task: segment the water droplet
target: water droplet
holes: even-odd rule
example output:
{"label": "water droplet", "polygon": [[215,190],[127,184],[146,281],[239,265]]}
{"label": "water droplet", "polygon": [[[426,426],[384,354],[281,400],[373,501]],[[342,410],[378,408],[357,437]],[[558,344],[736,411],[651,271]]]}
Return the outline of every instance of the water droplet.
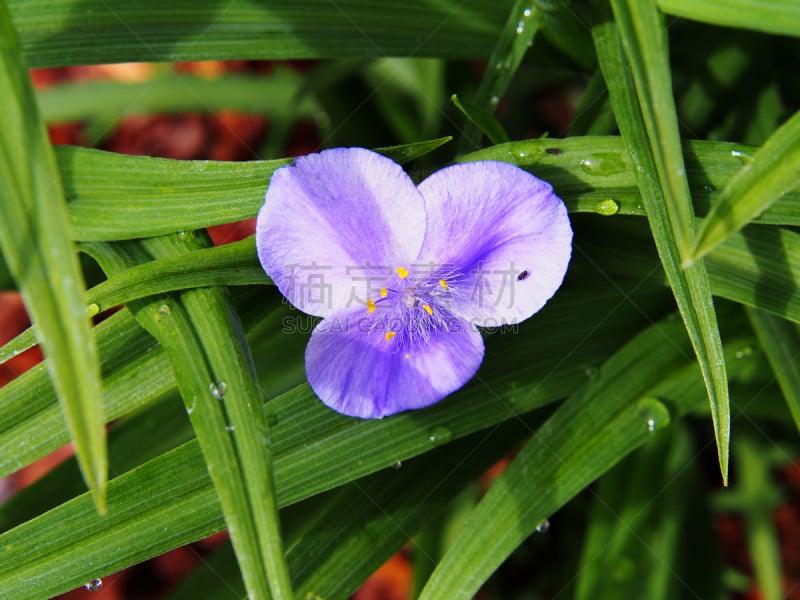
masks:
{"label": "water droplet", "polygon": [[196,399],[194,398],[193,397],[191,405],[187,407],[186,408],[187,415],[191,415],[193,412],[195,408],[196,403]]}
{"label": "water droplet", "polygon": [[490,104],[493,106],[497,106],[499,102],[499,97],[495,95],[492,95],[490,99]]}
{"label": "water droplet", "polygon": [[186,232],[184,231],[180,231],[178,232],[178,236],[180,239],[184,239],[186,236]]}
{"label": "water droplet", "polygon": [[735,150],[731,150],[731,156],[740,160],[744,164],[749,165],[753,160],[752,156],[742,151],[734,149]]}
{"label": "water droplet", "polygon": [[402,462],[400,461],[396,461],[392,466],[393,469],[397,470],[401,468],[402,466]]}
{"label": "water droplet", "polygon": [[550,528],[550,523],[548,519],[544,519],[537,525],[535,529],[537,533],[543,533],[547,532]]}
{"label": "water droplet", "polygon": [[229,425],[224,429],[229,432],[234,432],[235,430],[235,426],[233,425]]}
{"label": "water droplet", "polygon": [[639,401],[637,408],[637,412],[645,421],[648,432],[655,432],[669,425],[671,418],[669,411],[665,405],[658,399],[654,397],[646,397]]}
{"label": "water droplet", "polygon": [[530,18],[530,17],[532,14],[532,9],[530,8],[526,8],[523,12],[523,16],[526,18]]}
{"label": "water droplet", "polygon": [[164,314],[162,315],[167,315],[171,313],[171,310],[169,306],[170,305],[164,304],[159,307],[159,313]]}
{"label": "water droplet", "polygon": [[100,590],[104,584],[100,578],[96,578],[84,584],[85,589],[91,592],[95,592]]}
{"label": "water droplet", "polygon": [[529,154],[525,151],[519,151],[518,156],[523,159],[527,157],[528,155]]}
{"label": "water droplet", "polygon": [[705,184],[704,186],[703,184],[703,190],[708,193],[716,191],[716,189],[713,185],[709,184]]}
{"label": "water droplet", "polygon": [[504,68],[504,64],[502,61],[498,61],[495,65],[495,69],[498,70],[498,71],[503,69]]}
{"label": "water droplet", "polygon": [[526,47],[531,48],[533,44],[533,40],[531,39],[529,39],[526,44]]}
{"label": "water droplet", "polygon": [[599,152],[594,154],[591,158],[586,158],[580,161],[580,165],[583,170],[590,175],[605,176],[626,172],[628,167],[623,157],[619,153],[603,152]]}
{"label": "water droplet", "polygon": [[100,313],[100,307],[97,303],[93,303],[88,305],[87,310],[87,316],[92,317]]}
{"label": "water droplet", "polygon": [[599,371],[598,367],[591,365],[584,367],[583,370],[584,375],[588,378],[594,377],[598,372]]}
{"label": "water droplet", "polygon": [[221,381],[217,383],[212,382],[209,386],[209,390],[214,398],[221,401],[224,397],[227,390],[227,385]]}
{"label": "water droplet", "polygon": [[610,198],[605,199],[600,201],[595,205],[595,213],[605,216],[611,216],[615,215],[619,212],[620,208],[619,203],[614,200]]}
{"label": "water droplet", "polygon": [[753,355],[754,351],[752,346],[746,346],[738,350],[735,354],[736,359],[742,359],[747,358]]}
{"label": "water droplet", "polygon": [[516,33],[519,35],[523,33],[525,28],[525,22],[521,20],[520,20],[516,28]]}
{"label": "water droplet", "polygon": [[437,426],[430,431],[428,440],[435,445],[442,445],[449,442],[452,438],[452,431],[449,429],[441,426]]}

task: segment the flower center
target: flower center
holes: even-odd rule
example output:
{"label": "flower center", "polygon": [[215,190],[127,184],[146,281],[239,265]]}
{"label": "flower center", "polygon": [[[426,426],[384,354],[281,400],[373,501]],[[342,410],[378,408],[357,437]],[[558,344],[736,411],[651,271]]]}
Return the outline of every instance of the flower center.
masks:
{"label": "flower center", "polygon": [[366,303],[367,312],[376,316],[370,330],[382,332],[386,343],[390,343],[395,351],[405,351],[404,358],[409,358],[408,350],[415,344],[427,342],[433,333],[450,330],[456,321],[450,307],[455,291],[451,284],[457,279],[454,275],[434,276],[430,274],[417,278],[411,277],[408,269],[402,266],[395,269],[394,274],[385,281],[385,287],[381,287],[376,297],[368,299]]}

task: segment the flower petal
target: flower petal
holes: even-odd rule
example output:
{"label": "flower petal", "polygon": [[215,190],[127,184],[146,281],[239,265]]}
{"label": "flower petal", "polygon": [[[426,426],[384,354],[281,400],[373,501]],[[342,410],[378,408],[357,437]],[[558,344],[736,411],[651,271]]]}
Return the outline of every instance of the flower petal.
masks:
{"label": "flower petal", "polygon": [[326,316],[338,310],[365,304],[368,290],[374,288],[380,277],[398,266],[397,261],[409,262],[417,256],[424,236],[425,220],[423,201],[412,181],[398,164],[376,153],[360,148],[337,148],[297,158],[293,164],[277,170],[273,175],[257,220],[256,237],[259,259],[266,272],[292,304],[311,315]]}
{"label": "flower petal", "polygon": [[417,340],[399,348],[382,330],[374,330],[374,319],[350,311],[340,313],[322,321],[313,332],[305,353],[306,370],[309,383],[323,402],[335,411],[346,415],[363,418],[377,418],[431,405],[463,386],[476,372],[482,360],[484,347],[480,333],[465,321],[458,321],[452,330],[432,332],[426,341]]}
{"label": "flower petal", "polygon": [[554,193],[550,185],[514,165],[492,161],[480,161],[455,165],[435,172],[421,183],[418,188],[424,199],[427,213],[427,233],[417,262],[425,264],[450,265],[455,275],[449,286],[458,288],[451,301],[452,311],[482,327],[517,323],[537,312],[561,285],[571,256],[572,231],[564,204]]}

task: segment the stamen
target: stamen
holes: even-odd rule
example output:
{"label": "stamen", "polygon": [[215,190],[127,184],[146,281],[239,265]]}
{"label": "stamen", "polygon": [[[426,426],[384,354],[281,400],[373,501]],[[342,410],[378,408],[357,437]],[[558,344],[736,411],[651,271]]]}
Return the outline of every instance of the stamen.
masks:
{"label": "stamen", "polygon": [[382,298],[386,298],[388,294],[388,289],[384,287],[380,289],[380,297]]}
{"label": "stamen", "polygon": [[399,267],[395,270],[397,274],[398,274],[400,278],[404,279],[408,277],[409,273],[407,269],[403,267]]}
{"label": "stamen", "polygon": [[439,282],[440,286],[444,289],[448,289],[448,287],[447,283],[444,279],[440,279]]}
{"label": "stamen", "polygon": [[374,300],[370,299],[368,299],[366,303],[368,313],[373,313],[376,309],[376,305]]}
{"label": "stamen", "polygon": [[388,342],[392,340],[396,335],[396,332],[392,331],[388,331],[385,335],[385,340]]}
{"label": "stamen", "polygon": [[427,314],[431,315],[433,314],[433,309],[427,304],[423,304],[423,308]]}

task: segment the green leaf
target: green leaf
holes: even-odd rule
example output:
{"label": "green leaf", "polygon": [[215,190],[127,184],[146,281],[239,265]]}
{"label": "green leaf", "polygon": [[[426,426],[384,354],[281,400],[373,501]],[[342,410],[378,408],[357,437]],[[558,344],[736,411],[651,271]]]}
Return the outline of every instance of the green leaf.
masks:
{"label": "green leaf", "polygon": [[[646,131],[649,152],[652,153],[655,172],[648,175],[656,175],[662,191],[662,199],[668,219],[668,230],[673,238],[680,256],[686,258],[689,253],[693,228],[693,210],[683,162],[676,111],[673,97],[667,35],[662,16],[658,12],[654,0],[610,0],[622,48],[625,55],[624,65],[629,69],[638,102],[641,121]],[[631,145],[625,132],[629,128],[620,123],[623,138]]]}
{"label": "green leaf", "polygon": [[[147,301],[136,301],[130,305],[138,321],[160,342],[170,360],[180,392],[198,438],[226,520],[249,594],[254,597],[270,597],[270,590],[277,599],[291,593],[282,554],[272,487],[272,473],[266,428],[258,390],[241,342],[236,334],[236,321],[216,289],[186,291],[176,298],[153,297]],[[112,272],[145,255],[136,243],[128,243],[118,249],[108,246],[99,261]],[[154,239],[143,242],[155,256],[172,256],[185,252],[181,247],[194,239],[186,235],[168,239]]]}
{"label": "green leaf", "polygon": [[773,466],[765,455],[763,447],[747,436],[743,436],[735,446],[735,455],[738,465],[737,471],[741,482],[736,491],[745,513],[745,533],[758,587],[765,600],[779,600],[784,598],[781,567],[781,552],[773,515],[782,501],[771,481]]}
{"label": "green leaf", "polygon": [[[427,410],[376,421],[350,420],[325,408],[304,384],[267,404],[275,455],[279,505],[285,506],[426,452],[451,436],[454,440],[563,398],[586,381],[586,372],[616,350],[620,343],[668,306],[663,293],[616,288],[607,284],[604,288],[565,290],[514,337],[487,336],[487,354],[479,377],[450,399]],[[96,517],[86,496],[79,497],[0,536],[0,586],[8,598],[51,596],[177,546],[209,535],[225,527],[219,505],[197,442],[191,442],[110,481],[108,517]],[[146,376],[137,380],[144,393],[150,384]],[[30,430],[30,439],[35,443],[38,431]],[[546,347],[536,341],[548,339]]]}
{"label": "green leaf", "polygon": [[480,129],[481,132],[488,137],[492,144],[502,144],[510,141],[508,134],[504,129],[501,123],[495,118],[493,114],[470,102],[464,100],[460,100],[456,94],[451,95],[451,101],[472,124]]}
{"label": "green leaf", "polygon": [[54,0],[33,4],[24,0],[11,0],[8,4],[30,67],[139,61],[164,62],[217,59],[278,59],[408,56],[483,59],[489,55],[511,4],[510,0],[448,0],[432,3],[421,0],[388,0],[378,3],[351,2],[341,6],[325,0],[304,0],[296,2],[253,3],[246,0],[231,0],[223,6],[188,0],[165,2],[145,0],[133,4],[122,0]]}
{"label": "green leaf", "polygon": [[92,491],[97,510],[105,513],[104,488],[107,476],[107,463],[102,406],[102,392],[97,351],[83,301],[83,281],[75,250],[69,239],[66,205],[52,148],[38,113],[26,66],[23,61],[5,2],[0,8],[0,111],[0,227],[0,248],[23,295],[27,307],[39,330],[39,337],[54,384],[57,390],[86,483]]}
{"label": "green leaf", "polygon": [[[511,81],[539,28],[538,19],[534,18],[534,7],[542,2],[536,1],[532,4],[530,0],[516,0],[508,13],[496,12],[508,15],[506,22],[496,42],[488,62],[487,70],[471,104],[480,110],[494,111]],[[471,119],[462,131],[459,147],[460,152],[473,149],[479,145],[481,132]]]}
{"label": "green leaf", "polygon": [[692,261],[702,257],[727,237],[753,220],[782,195],[798,187],[800,183],[800,110],[776,131],[753,156],[734,150],[735,155],[745,161],[743,167],[728,183],[697,232],[692,253]]}
{"label": "green leaf", "polygon": [[713,530],[711,517],[695,457],[696,451],[685,427],[678,426],[657,436],[603,477],[595,488],[580,562],[577,567],[576,600],[614,600],[641,596],[653,600],[667,600],[680,597],[719,598],[722,566],[717,533]]}
{"label": "green leaf", "polygon": [[[634,166],[622,138],[614,136],[581,136],[561,139],[552,138],[518,141],[490,147],[458,157],[459,162],[479,160],[499,160],[518,165],[552,184],[571,212],[591,212],[605,216],[622,215],[645,216],[645,209],[638,185]],[[741,168],[741,161],[731,152],[737,150],[751,155],[757,148],[725,142],[712,142],[696,140],[684,140],[683,147],[687,174],[695,208],[698,214],[705,214],[709,209],[712,200],[727,183]],[[784,225],[800,225],[800,191],[796,190],[781,197],[756,219],[755,223]]]}
{"label": "green leaf", "polygon": [[[258,588],[252,583],[258,576],[245,568],[249,561],[259,558],[260,565],[252,564],[251,569],[264,569],[272,596],[277,599],[291,597],[292,589],[284,557],[277,509],[272,452],[261,392],[257,381],[253,360],[238,317],[219,288],[203,288],[182,292],[180,301],[192,323],[206,358],[211,379],[198,380],[212,404],[222,404],[227,425],[220,430],[218,418],[211,422],[193,416],[208,404],[195,396],[196,390],[183,397],[199,439],[203,436],[219,438],[213,445],[226,443],[233,437],[237,465],[244,483],[248,513],[242,513],[238,498],[229,503],[225,513],[229,531],[235,543],[240,526],[252,527],[257,543],[255,549],[236,549],[250,595],[259,597]],[[142,243],[155,257],[170,257],[198,250],[207,244],[196,235],[147,240]],[[226,505],[226,496],[239,490],[227,490],[227,477],[217,477],[216,486],[224,509]],[[184,362],[193,358],[173,355],[172,361],[177,373],[189,371]],[[197,425],[216,428],[197,432]],[[188,382],[178,380],[179,388],[189,387]],[[233,470],[230,466],[220,461],[220,468]],[[169,346],[160,335],[161,342],[169,353]],[[204,450],[208,459],[211,450],[207,444]],[[251,555],[242,560],[243,551]],[[169,321],[169,313],[161,321]]]}
{"label": "green leaf", "polygon": [[[65,146],[57,148],[57,156],[67,197],[71,199],[68,206],[73,238],[83,241],[100,241],[139,238],[190,230],[254,217],[264,200],[264,194],[273,171],[289,163],[292,159],[240,162],[208,161],[186,161],[126,155]],[[452,138],[443,137],[410,144],[375,149],[398,162],[411,161],[439,147]]]}
{"label": "green leaf", "polygon": [[796,36],[800,35],[800,7],[795,0],[658,0],[659,8],[667,13],[695,20],[723,26],[751,29],[776,34]]}
{"label": "green leaf", "polygon": [[[86,300],[90,314],[95,314],[130,301],[161,293],[198,287],[228,285],[226,286],[267,284],[271,283],[257,259],[253,236],[240,241],[212,248],[196,250],[188,254],[155,260],[130,268],[113,275],[103,282],[87,291]],[[0,364],[36,344],[34,325],[0,348]],[[95,245],[86,242],[80,248],[90,254]]]}
{"label": "green leaf", "polygon": [[796,325],[757,309],[748,309],[747,314],[768,359],[798,430],[800,431],[800,362],[800,334]]}
{"label": "green leaf", "polygon": [[[593,28],[600,65],[607,83],[616,118],[636,169],[639,186],[657,249],[703,374],[709,398],[723,482],[727,482],[730,428],[728,389],[720,339],[706,270],[701,262],[683,270],[680,263],[690,241],[692,210],[683,164],[670,86],[669,65],[667,61],[665,32],[651,0],[634,6],[621,0],[611,0],[616,13],[621,15],[620,33],[612,20],[602,21]],[[651,36],[656,40],[654,48],[645,41]],[[624,52],[622,38],[628,43]]]}
{"label": "green leaf", "polygon": [[668,321],[647,329],[610,358],[589,382],[569,398],[526,444],[503,474],[498,478],[473,512],[456,541],[445,554],[422,593],[420,600],[448,597],[471,597],[502,562],[540,523],[617,462],[676,417],[696,404],[701,396],[696,385],[693,394],[671,395],[667,404],[664,394],[654,395],[652,390],[687,363],[691,351],[680,322]]}
{"label": "green leaf", "polygon": [[302,577],[297,587],[297,596],[302,599],[311,594],[329,598],[348,598],[368,576],[400,549],[421,526],[441,516],[451,498],[507,453],[527,435],[533,426],[530,419],[511,421],[489,432],[476,434],[346,486],[308,526],[307,533],[296,538],[289,549],[290,560],[297,565]]}
{"label": "green leaf", "polygon": [[42,117],[48,123],[89,120],[116,120],[126,115],[162,112],[212,112],[228,109],[252,113],[266,113],[271,119],[310,118],[318,108],[309,96],[298,101],[297,95],[303,80],[302,76],[288,68],[279,66],[267,77],[242,76],[228,75],[212,80],[168,72],[156,73],[151,80],[139,83],[124,83],[116,81],[89,81],[65,83],[39,91],[37,98]]}
{"label": "green leaf", "polygon": [[[766,311],[800,324],[800,234],[780,228],[757,226],[751,226],[732,236],[705,259],[714,295]],[[584,235],[581,249],[610,276],[652,281],[666,285],[666,278],[661,270],[650,232],[641,221],[623,218],[605,220],[603,230],[596,236]]]}
{"label": "green leaf", "polygon": [[[195,229],[254,217],[263,202],[263,193],[274,170],[289,163],[287,159],[272,161],[230,162],[185,161],[124,155],[71,147],[57,147],[57,156],[69,201],[68,208],[74,238],[81,241],[126,239]],[[556,140],[552,139],[530,140],[495,146],[464,156],[460,160],[501,160],[520,165],[552,183],[571,211],[607,213],[610,199],[618,205],[618,213],[643,215],[644,211],[634,169],[621,138],[588,136]],[[710,200],[741,167],[741,162],[731,155],[731,150],[754,152],[754,148],[723,142],[688,141],[685,146],[687,171],[698,211],[706,211]],[[794,191],[779,199],[756,220],[761,223],[800,225],[800,192]],[[375,149],[399,162],[410,162],[452,139],[445,137],[411,145]]]}

